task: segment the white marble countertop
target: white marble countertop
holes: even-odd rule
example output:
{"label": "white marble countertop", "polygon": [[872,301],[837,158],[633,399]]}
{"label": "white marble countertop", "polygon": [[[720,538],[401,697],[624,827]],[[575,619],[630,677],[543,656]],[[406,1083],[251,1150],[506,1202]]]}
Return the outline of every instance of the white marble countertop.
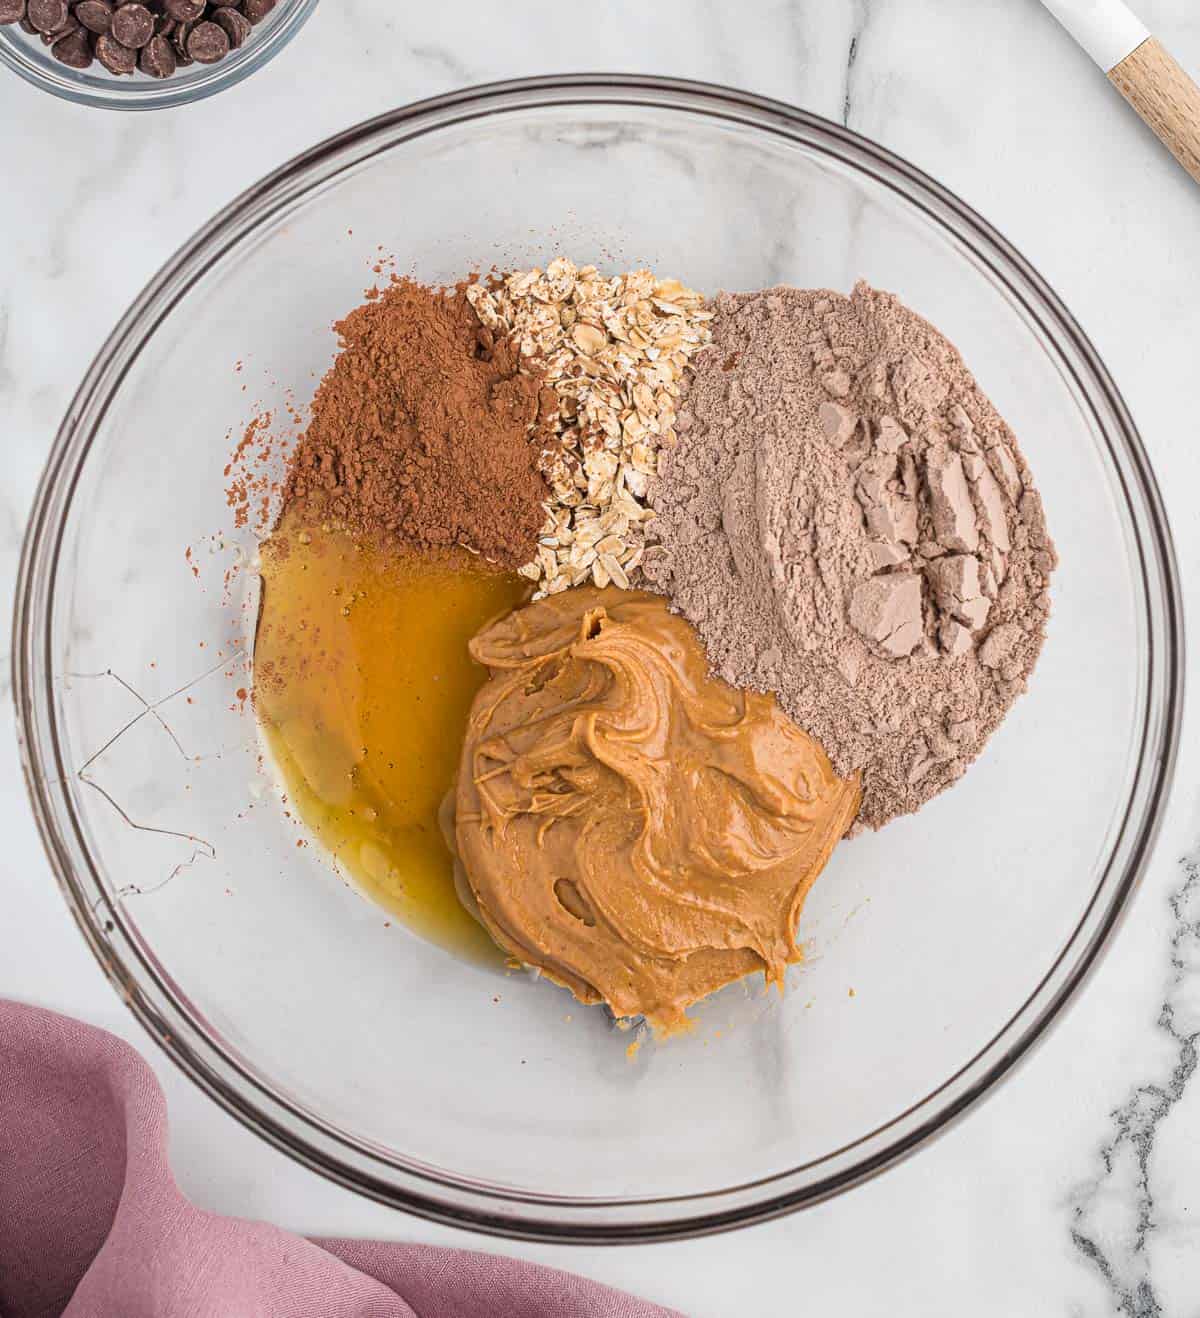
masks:
{"label": "white marble countertop", "polygon": [[[1035,0],[764,0],[742,6],[702,0],[614,1],[586,8],[557,0],[405,6],[382,0],[327,0],[297,43],[263,73],[216,99],[178,112],[125,117],[74,108],[0,75],[6,161],[0,207],[0,603],[9,608],[23,522],[56,425],[89,359],[134,294],[173,249],[218,207],[286,158],[345,126],[409,100],[495,78],[590,68],[662,73],[739,85],[845,121],[928,170],[994,222],[1049,279],[1094,339],[1139,422],[1169,504],[1190,611],[1200,603],[1200,521],[1192,503],[1200,475],[1200,424],[1192,396],[1200,337],[1200,194]],[[0,993],[52,1006],[113,1030],[144,1050],[169,1095],[174,1162],[183,1188],[203,1208],[271,1219],[296,1231],[481,1245],[580,1271],[707,1318],[733,1314],[976,1315],[1182,1315],[1200,1313],[1200,1193],[1200,1081],[1192,1082],[1200,1044],[1200,718],[1192,702],[1172,804],[1150,873],[1111,952],[1070,1012],[1018,1074],[947,1136],[879,1179],[823,1206],[779,1222],[706,1241],[652,1247],[578,1250],[488,1242],[399,1215],[324,1182],[255,1139],[198,1092],[145,1038],[104,980],[68,916],[35,835],[17,765],[7,698],[0,712],[0,880],[5,888]],[[1191,0],[1139,0],[1142,17],[1187,66],[1200,68],[1200,8]],[[0,691],[8,696],[9,656],[0,650]]]}

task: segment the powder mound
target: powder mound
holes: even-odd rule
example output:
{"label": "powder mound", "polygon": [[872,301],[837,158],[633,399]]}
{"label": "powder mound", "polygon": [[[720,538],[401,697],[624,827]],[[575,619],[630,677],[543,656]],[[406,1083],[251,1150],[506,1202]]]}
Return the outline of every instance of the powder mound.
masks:
{"label": "powder mound", "polygon": [[677,445],[662,455],[643,575],[702,633],[714,671],[731,684],[776,693],[784,710],[825,747],[838,774],[862,773],[864,799],[858,825],[874,827],[915,809],[959,778],[1023,689],[1042,646],[1049,606],[1048,581],[1057,561],[1028,467],[1013,435],[946,338],[893,296],[859,283],[850,298],[828,291],[785,288],[717,298],[712,346],[699,355],[680,402]]}
{"label": "powder mound", "polygon": [[462,289],[435,290],[405,279],[395,281],[336,325],[341,351],[317,391],[308,428],[294,454],[284,492],[284,512],[301,502],[353,532],[402,541],[420,549],[463,545],[505,568],[515,568],[532,558],[548,494],[528,432],[537,418],[540,374],[519,371],[515,348],[482,328]]}

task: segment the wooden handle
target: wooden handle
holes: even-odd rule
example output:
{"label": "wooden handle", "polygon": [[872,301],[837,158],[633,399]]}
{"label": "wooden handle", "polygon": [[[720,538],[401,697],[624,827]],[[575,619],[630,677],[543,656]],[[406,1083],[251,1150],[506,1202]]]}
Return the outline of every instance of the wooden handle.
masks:
{"label": "wooden handle", "polygon": [[1200,89],[1158,40],[1152,37],[1146,40],[1108,72],[1109,79],[1139,115],[1196,181],[1200,183]]}

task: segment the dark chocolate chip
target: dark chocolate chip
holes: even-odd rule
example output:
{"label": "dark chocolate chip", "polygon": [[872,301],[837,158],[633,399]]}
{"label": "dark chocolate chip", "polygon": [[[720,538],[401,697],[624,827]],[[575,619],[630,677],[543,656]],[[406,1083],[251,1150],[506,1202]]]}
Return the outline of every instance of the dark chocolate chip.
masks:
{"label": "dark chocolate chip", "polygon": [[123,4],[114,11],[112,18],[112,35],[124,45],[132,49],[140,49],[154,36],[154,21],[149,9],[135,0],[131,3]]}
{"label": "dark chocolate chip", "polygon": [[68,8],[66,0],[28,0],[27,15],[29,20],[39,33],[50,33],[58,30],[65,26],[68,16]]}
{"label": "dark chocolate chip", "polygon": [[27,33],[38,36],[60,62],[78,70],[88,67],[95,58],[110,72],[125,76],[140,67],[147,76],[162,79],[195,62],[214,65],[235,49],[240,49],[253,34],[253,26],[262,21],[275,9],[277,0],[0,0],[0,25],[16,23]]}
{"label": "dark chocolate chip", "polygon": [[95,39],[95,56],[105,68],[116,75],[133,74],[137,63],[137,52],[125,46],[110,34],[102,34]]}
{"label": "dark chocolate chip", "polygon": [[96,34],[103,34],[111,31],[113,11],[111,0],[82,0],[74,9],[75,16],[84,27]]}
{"label": "dark chocolate chip", "polygon": [[78,26],[75,30],[57,40],[51,49],[52,57],[67,66],[79,70],[87,69],[93,63],[94,57],[89,32]]}
{"label": "dark chocolate chip", "polygon": [[213,22],[207,21],[195,25],[187,40],[187,50],[189,55],[198,62],[205,64],[214,64],[229,54],[230,46],[230,39],[222,28]]}
{"label": "dark chocolate chip", "polygon": [[79,30],[81,26],[74,17],[70,15],[61,27],[52,32],[44,32],[40,34],[40,40],[44,46],[52,46],[59,40]]}
{"label": "dark chocolate chip", "polygon": [[215,8],[212,17],[213,21],[219,25],[227,35],[231,48],[240,48],[253,29],[248,19],[236,9],[226,6]]}
{"label": "dark chocolate chip", "polygon": [[139,66],[143,72],[152,77],[161,78],[168,78],[176,71],[178,63],[175,51],[167,37],[159,35],[154,37],[142,50],[139,57]]}

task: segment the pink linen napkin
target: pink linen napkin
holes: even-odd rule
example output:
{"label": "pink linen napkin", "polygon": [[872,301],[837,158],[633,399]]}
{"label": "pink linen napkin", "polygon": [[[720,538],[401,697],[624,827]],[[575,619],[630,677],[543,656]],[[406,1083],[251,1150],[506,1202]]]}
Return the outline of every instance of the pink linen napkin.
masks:
{"label": "pink linen napkin", "polygon": [[111,1034],[48,1011],[0,1000],[0,1318],[119,1318],[681,1318],[676,1314],[571,1274],[477,1252],[351,1240],[306,1241],[264,1223],[222,1217],[196,1208],[181,1195],[166,1159],[165,1096],[141,1055]]}

